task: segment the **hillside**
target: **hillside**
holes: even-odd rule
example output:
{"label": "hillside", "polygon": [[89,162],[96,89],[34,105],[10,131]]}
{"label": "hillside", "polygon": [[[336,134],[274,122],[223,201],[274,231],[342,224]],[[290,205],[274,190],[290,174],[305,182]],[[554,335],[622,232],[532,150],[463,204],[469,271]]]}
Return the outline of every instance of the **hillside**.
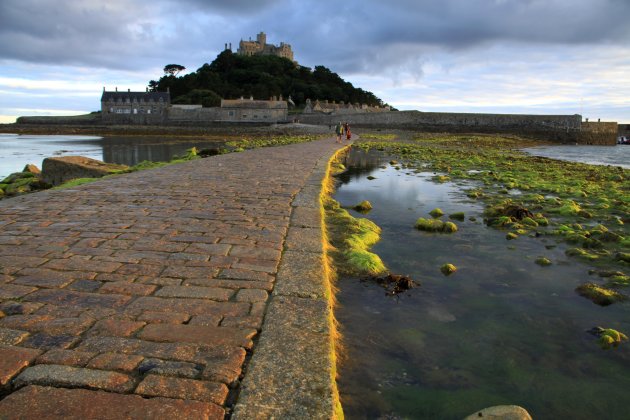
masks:
{"label": "hillside", "polygon": [[235,54],[226,49],[210,64],[205,64],[195,72],[179,77],[172,75],[165,75],[157,81],[150,81],[149,86],[158,91],[166,91],[169,87],[173,104],[202,104],[206,106],[219,106],[221,97],[226,99],[252,96],[256,99],[267,99],[273,96],[291,97],[298,108],[304,106],[306,99],[368,104],[373,106],[385,104],[371,92],[355,87],[324,66],[316,66],[313,71],[307,67],[296,65],[290,60],[274,56],[244,56]]}

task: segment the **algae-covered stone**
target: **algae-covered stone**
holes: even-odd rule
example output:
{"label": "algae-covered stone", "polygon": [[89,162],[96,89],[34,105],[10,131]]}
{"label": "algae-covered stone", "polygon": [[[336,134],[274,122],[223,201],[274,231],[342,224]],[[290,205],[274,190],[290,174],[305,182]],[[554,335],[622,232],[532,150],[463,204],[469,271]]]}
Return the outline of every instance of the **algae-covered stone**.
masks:
{"label": "algae-covered stone", "polygon": [[363,213],[365,213],[369,212],[373,208],[370,202],[366,200],[364,200],[358,204],[353,207],[356,211]]}
{"label": "algae-covered stone", "polygon": [[584,259],[590,261],[598,260],[599,256],[591,253],[581,248],[572,248],[567,250],[566,249],[565,254],[568,256],[572,256]]}
{"label": "algae-covered stone", "polygon": [[415,224],[415,228],[419,230],[430,232],[453,233],[457,231],[457,226],[452,222],[443,222],[437,219],[433,219],[419,218]]}
{"label": "algae-covered stone", "polygon": [[429,213],[432,217],[437,218],[438,218],[444,215],[444,212],[439,208],[435,208]]}
{"label": "algae-covered stone", "polygon": [[509,240],[513,240],[518,238],[518,235],[512,232],[508,232],[506,235],[506,239]]}
{"label": "algae-covered stone", "polygon": [[464,212],[457,212],[449,215],[449,218],[454,220],[463,221],[465,220],[465,216]]}
{"label": "algae-covered stone", "polygon": [[130,169],[124,165],[111,164],[81,156],[65,156],[61,157],[47,158],[43,160],[42,171],[42,176],[45,182],[55,185],[77,178],[98,178]]}
{"label": "algae-covered stone", "polygon": [[623,333],[611,328],[595,327],[588,331],[599,338],[598,342],[603,349],[609,349],[612,347],[616,348],[624,341],[628,341],[628,337]]}
{"label": "algae-covered stone", "polygon": [[440,271],[446,276],[447,276],[457,271],[457,269],[455,265],[448,263],[441,266]]}
{"label": "algae-covered stone", "polygon": [[607,306],[619,301],[626,300],[625,296],[611,289],[592,283],[587,283],[579,286],[575,289],[578,294],[589,299],[600,306]]}
{"label": "algae-covered stone", "polygon": [[543,257],[540,257],[535,260],[535,263],[541,266],[547,266],[552,265],[552,261],[547,258]]}

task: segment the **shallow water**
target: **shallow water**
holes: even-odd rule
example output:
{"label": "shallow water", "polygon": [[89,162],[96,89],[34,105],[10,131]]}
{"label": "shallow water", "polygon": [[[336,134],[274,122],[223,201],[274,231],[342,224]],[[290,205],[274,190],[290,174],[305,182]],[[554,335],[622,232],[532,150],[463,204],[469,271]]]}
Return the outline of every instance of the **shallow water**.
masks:
{"label": "shallow water", "polygon": [[61,135],[30,135],[0,134],[0,180],[13,172],[21,171],[26,164],[34,164],[40,168],[44,158],[57,156],[79,155],[112,163],[116,163],[132,166],[144,160],[153,161],[167,161],[193,147],[203,148],[217,147],[222,143],[204,140],[199,142],[192,139],[175,140],[171,138],[146,136],[135,136],[131,137],[117,136],[100,137],[96,136]]}
{"label": "shallow water", "polygon": [[[503,231],[486,227],[482,222],[483,205],[467,198],[463,192],[467,184],[436,184],[430,180],[431,173],[411,173],[404,169],[396,170],[385,156],[353,150],[345,164],[351,170],[343,176],[335,197],[343,206],[351,206],[367,198],[375,208],[366,216],[383,228],[382,240],[373,248],[392,272],[409,275],[422,285],[398,297],[387,296],[378,285],[353,278],[339,278],[336,315],[341,324],[345,351],[340,368],[339,388],[347,418],[423,418],[460,419],[485,407],[502,404],[516,404],[525,407],[535,419],[582,418],[628,418],[627,392],[630,388],[630,342],[611,350],[602,350],[587,330],[598,325],[630,332],[630,306],[623,303],[601,308],[573,292],[580,283],[597,280],[588,274],[589,266],[567,258],[564,254],[565,246],[550,239],[522,237],[508,242]],[[430,234],[413,229],[414,222],[438,206],[447,214],[464,211],[467,221],[456,221],[460,231],[451,235]],[[445,278],[439,270],[444,262],[458,266],[458,272]],[[542,255],[553,261],[553,266],[540,267],[533,261]]]}
{"label": "shallow water", "polygon": [[602,146],[559,145],[557,146],[545,146],[522,149],[526,152],[533,155],[563,160],[599,165],[606,165],[621,166],[625,168],[630,168],[630,145]]}

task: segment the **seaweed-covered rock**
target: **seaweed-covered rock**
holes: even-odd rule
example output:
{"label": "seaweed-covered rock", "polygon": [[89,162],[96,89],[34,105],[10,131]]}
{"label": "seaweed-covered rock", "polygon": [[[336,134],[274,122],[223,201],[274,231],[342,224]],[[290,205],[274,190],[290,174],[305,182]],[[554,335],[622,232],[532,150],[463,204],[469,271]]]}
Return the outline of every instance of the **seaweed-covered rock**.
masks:
{"label": "seaweed-covered rock", "polygon": [[599,338],[598,342],[603,349],[609,349],[612,347],[616,348],[624,341],[628,341],[628,337],[624,334],[616,330],[608,328],[604,328],[597,326],[588,331],[588,332],[595,336]]}
{"label": "seaweed-covered rock", "polygon": [[440,208],[436,208],[429,212],[429,213],[432,217],[437,218],[438,218],[444,215],[444,213]]}
{"label": "seaweed-covered rock", "polygon": [[535,263],[541,266],[547,266],[552,265],[552,261],[547,258],[543,257],[540,257],[535,260]]}
{"label": "seaweed-covered rock", "polygon": [[464,212],[457,212],[449,215],[449,218],[454,220],[463,221],[465,220],[465,216]]}
{"label": "seaweed-covered rock", "polygon": [[600,306],[607,306],[619,301],[626,300],[625,296],[611,289],[592,283],[587,283],[579,286],[575,289],[578,294],[589,299]]}
{"label": "seaweed-covered rock", "polygon": [[364,200],[358,204],[353,207],[354,210],[359,211],[357,212],[365,213],[369,212],[373,208],[370,202],[366,200]]}
{"label": "seaweed-covered rock", "polygon": [[440,269],[441,272],[446,276],[452,274],[457,271],[457,267],[455,265],[448,263],[447,264],[443,264]]}
{"label": "seaweed-covered rock", "polygon": [[457,231],[457,225],[452,222],[443,222],[437,219],[433,219],[419,218],[415,224],[415,228],[419,230],[430,232],[453,233]]}
{"label": "seaweed-covered rock", "polygon": [[45,182],[54,185],[58,185],[70,180],[80,178],[98,178],[123,171],[129,169],[129,167],[122,165],[106,163],[101,161],[81,156],[65,156],[61,157],[54,157],[44,159],[42,167],[42,177]]}

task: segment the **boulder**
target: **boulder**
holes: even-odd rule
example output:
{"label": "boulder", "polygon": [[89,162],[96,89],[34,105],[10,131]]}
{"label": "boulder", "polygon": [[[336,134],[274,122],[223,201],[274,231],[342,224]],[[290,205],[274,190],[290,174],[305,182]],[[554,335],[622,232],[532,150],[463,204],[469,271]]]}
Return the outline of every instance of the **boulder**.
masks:
{"label": "boulder", "polygon": [[464,420],[478,420],[482,419],[505,420],[532,420],[531,415],[522,407],[514,405],[504,405],[500,406],[493,406],[476,412],[466,417]]}
{"label": "boulder", "polygon": [[42,172],[41,171],[36,165],[32,164],[27,164],[24,168],[22,172],[32,173],[33,174],[38,175]]}
{"label": "boulder", "polygon": [[96,178],[115,173],[128,169],[128,166],[115,164],[105,163],[101,161],[81,156],[65,156],[61,157],[45,158],[42,165],[42,177],[44,181],[53,185],[59,185],[70,180],[80,178]]}

